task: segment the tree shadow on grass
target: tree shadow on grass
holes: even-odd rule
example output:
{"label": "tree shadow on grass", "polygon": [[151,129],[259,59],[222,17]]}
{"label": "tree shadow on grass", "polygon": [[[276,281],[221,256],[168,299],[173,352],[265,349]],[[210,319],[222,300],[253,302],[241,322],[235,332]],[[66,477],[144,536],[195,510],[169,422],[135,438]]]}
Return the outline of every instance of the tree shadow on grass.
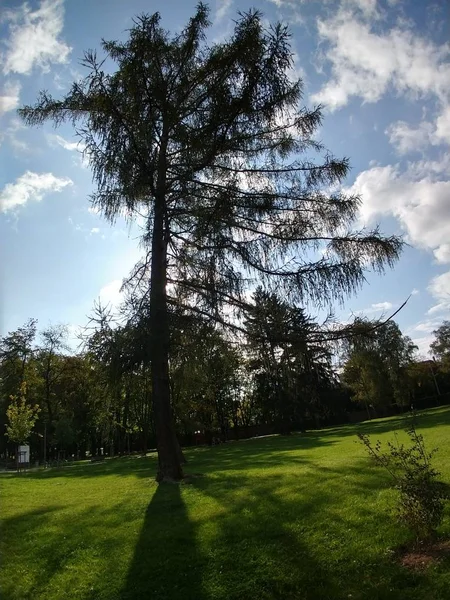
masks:
{"label": "tree shadow on grass", "polygon": [[[3,520],[1,527],[0,558],[0,562],[2,566],[1,581],[0,587],[1,591],[0,597],[4,600],[21,597],[24,598],[28,597],[27,590],[27,583],[22,588],[23,570],[14,568],[16,559],[18,566],[23,558],[23,554],[27,552],[27,547],[22,541],[37,531],[43,531],[61,507],[55,505],[32,510],[10,518]],[[46,541],[44,532],[41,536],[41,543],[45,546]],[[8,572],[4,569],[9,561]]]}
{"label": "tree shadow on grass", "polygon": [[[298,505],[290,506],[275,494],[282,478],[275,475],[256,481],[241,473],[223,478],[192,477],[189,485],[164,484],[159,485],[148,507],[124,586],[119,595],[121,600],[173,600],[177,599],[196,600],[232,600],[254,598],[271,600],[284,598],[338,598],[339,584],[330,574],[326,565],[319,564],[300,536],[295,535],[288,527],[292,519],[298,518]],[[299,499],[303,521],[328,502],[328,495]],[[313,574],[314,588],[307,591]],[[195,510],[196,500],[200,502],[200,511]],[[189,502],[191,517],[184,501]]]}
{"label": "tree shadow on grass", "polygon": [[[44,600],[50,599],[117,600],[121,597],[119,593],[127,574],[128,563],[133,555],[139,535],[136,528],[141,527],[144,511],[126,498],[105,506],[101,504],[92,505],[87,508],[74,506],[55,506],[21,513],[2,521],[2,582],[0,599],[5,600]],[[160,547],[164,548],[163,536],[159,534],[156,538]],[[158,560],[155,547],[151,559],[156,564]],[[160,514],[166,524],[164,511]],[[137,594],[129,598],[140,598]],[[168,507],[174,504],[169,502]]]}
{"label": "tree shadow on grass", "polygon": [[247,598],[321,600],[389,598],[421,598],[411,593],[425,578],[421,575],[405,573],[385,551],[387,544],[403,540],[390,514],[379,514],[379,508],[369,504],[378,497],[378,474],[374,473],[362,480],[358,478],[351,483],[352,493],[367,498],[368,502],[342,509],[342,499],[349,484],[337,473],[333,481],[322,479],[316,474],[310,473],[299,476],[279,477],[275,475],[262,478],[231,475],[227,477],[226,484],[218,478],[198,478],[193,485],[198,493],[210,498],[221,507],[211,521],[203,524],[202,537],[209,528],[214,532],[209,547],[208,558],[202,576],[206,597],[224,600],[242,600]]}
{"label": "tree shadow on grass", "polygon": [[121,600],[163,600],[170,599],[201,600],[207,597],[203,594],[201,582],[204,560],[197,550],[195,525],[189,518],[182,496],[182,484],[162,484],[157,487],[148,507],[127,576],[125,585],[119,596]]}
{"label": "tree shadow on grass", "polygon": [[309,451],[319,447],[324,447],[336,444],[336,440],[330,439],[323,439],[318,436],[297,433],[287,436],[277,435],[232,442],[211,448],[200,448],[192,451],[192,456],[195,460],[195,465],[201,472],[246,471],[250,469],[275,468],[281,465],[296,464],[306,464],[311,461]]}
{"label": "tree shadow on grass", "polygon": [[[126,496],[109,507],[98,505],[72,512],[56,512],[58,507],[26,513],[7,521],[8,539],[17,534],[12,550],[19,553],[30,552],[39,565],[32,575],[31,585],[22,590],[19,571],[8,593],[3,590],[2,599],[75,598],[86,600],[194,599],[207,600],[276,600],[397,599],[447,598],[442,575],[439,581],[427,574],[410,574],[395,563],[385,550],[405,540],[385,506],[377,501],[385,484],[383,473],[363,460],[348,466],[334,468],[308,463],[311,468],[281,472],[229,471],[191,478],[191,485],[149,484],[148,493],[153,495],[147,509],[134,505]],[[35,542],[41,545],[36,554]]]}

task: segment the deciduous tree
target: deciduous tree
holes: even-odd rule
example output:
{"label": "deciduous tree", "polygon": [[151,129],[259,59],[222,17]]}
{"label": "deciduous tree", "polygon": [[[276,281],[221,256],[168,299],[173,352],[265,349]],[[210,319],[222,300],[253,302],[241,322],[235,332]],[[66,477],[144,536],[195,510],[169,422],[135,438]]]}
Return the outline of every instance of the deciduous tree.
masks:
{"label": "deciduous tree", "polygon": [[437,360],[441,361],[445,368],[450,369],[450,321],[445,321],[433,332],[435,339],[430,345],[432,353]]}

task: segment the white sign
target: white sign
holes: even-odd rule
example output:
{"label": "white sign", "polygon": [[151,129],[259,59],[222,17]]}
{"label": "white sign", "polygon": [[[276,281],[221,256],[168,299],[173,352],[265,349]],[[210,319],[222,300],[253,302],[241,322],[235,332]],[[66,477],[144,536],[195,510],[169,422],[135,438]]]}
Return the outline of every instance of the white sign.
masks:
{"label": "white sign", "polygon": [[18,448],[18,462],[21,463],[29,463],[30,461],[30,447],[27,445],[20,445]]}

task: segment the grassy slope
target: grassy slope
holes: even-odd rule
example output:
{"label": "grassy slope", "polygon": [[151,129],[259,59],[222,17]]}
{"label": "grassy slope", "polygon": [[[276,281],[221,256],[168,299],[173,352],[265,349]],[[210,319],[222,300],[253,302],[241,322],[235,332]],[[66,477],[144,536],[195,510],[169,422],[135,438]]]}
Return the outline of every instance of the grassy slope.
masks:
{"label": "grassy slope", "polygon": [[[117,459],[98,464],[20,475],[1,476],[2,543],[1,600],[122,599],[282,599],[449,599],[450,563],[448,559],[419,575],[408,572],[392,562],[390,550],[408,539],[408,534],[396,524],[392,510],[393,493],[383,472],[369,462],[362,447],[355,442],[356,427],[350,426],[306,434],[250,440],[209,449],[188,450],[188,473],[203,473],[190,484],[157,486],[153,481],[155,458]],[[445,481],[450,482],[450,408],[425,412],[419,421],[428,447],[439,446],[436,462]],[[394,418],[362,425],[382,440],[392,438],[392,430],[402,425]],[[450,536],[450,509],[441,532]]]}

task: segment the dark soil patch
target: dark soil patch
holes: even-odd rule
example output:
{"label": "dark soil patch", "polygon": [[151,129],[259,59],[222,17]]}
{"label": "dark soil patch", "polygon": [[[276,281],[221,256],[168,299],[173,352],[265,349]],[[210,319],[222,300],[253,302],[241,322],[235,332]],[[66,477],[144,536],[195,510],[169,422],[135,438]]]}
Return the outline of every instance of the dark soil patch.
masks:
{"label": "dark soil patch", "polygon": [[401,565],[408,569],[416,571],[422,571],[426,569],[430,566],[437,563],[444,558],[450,556],[450,540],[437,540],[437,541],[419,544],[417,544],[412,547],[402,547],[397,554],[398,559]]}

